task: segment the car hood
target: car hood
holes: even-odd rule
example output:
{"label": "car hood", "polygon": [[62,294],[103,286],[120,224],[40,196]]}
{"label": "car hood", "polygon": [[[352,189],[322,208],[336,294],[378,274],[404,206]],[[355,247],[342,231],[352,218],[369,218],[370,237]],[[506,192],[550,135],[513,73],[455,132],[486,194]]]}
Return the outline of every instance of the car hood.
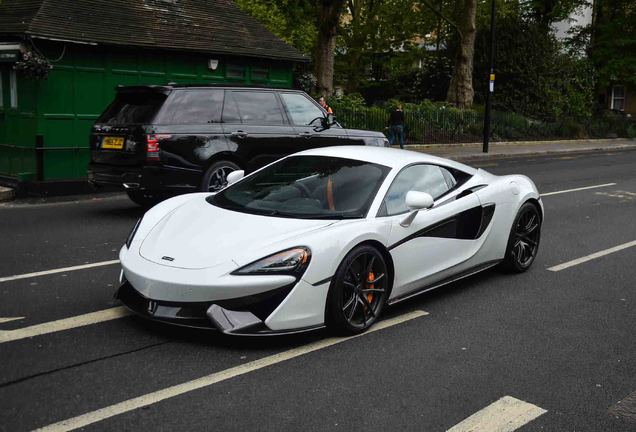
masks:
{"label": "car hood", "polygon": [[351,129],[347,128],[346,131],[349,136],[361,137],[365,137],[384,138],[385,136],[382,132],[372,131],[367,130]]}
{"label": "car hood", "polygon": [[150,231],[142,241],[139,252],[142,257],[158,264],[180,268],[195,269],[208,268],[233,259],[238,266],[246,265],[248,259],[258,259],[267,255],[254,255],[265,249],[264,254],[274,253],[279,250],[266,251],[275,245],[303,234],[336,223],[332,220],[314,220],[271,217],[237,212],[220,208],[208,203],[203,197],[190,201],[164,216]]}

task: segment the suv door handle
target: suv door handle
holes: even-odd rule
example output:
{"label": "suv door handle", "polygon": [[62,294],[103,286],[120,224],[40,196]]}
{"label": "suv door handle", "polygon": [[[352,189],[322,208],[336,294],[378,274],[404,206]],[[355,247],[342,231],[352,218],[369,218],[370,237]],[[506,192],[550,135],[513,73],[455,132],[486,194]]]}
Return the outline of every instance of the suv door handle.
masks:
{"label": "suv door handle", "polygon": [[239,131],[233,132],[229,135],[232,137],[243,139],[247,137],[249,135],[245,132],[240,130]]}
{"label": "suv door handle", "polygon": [[310,138],[314,135],[310,132],[302,132],[298,134],[298,136],[306,138]]}

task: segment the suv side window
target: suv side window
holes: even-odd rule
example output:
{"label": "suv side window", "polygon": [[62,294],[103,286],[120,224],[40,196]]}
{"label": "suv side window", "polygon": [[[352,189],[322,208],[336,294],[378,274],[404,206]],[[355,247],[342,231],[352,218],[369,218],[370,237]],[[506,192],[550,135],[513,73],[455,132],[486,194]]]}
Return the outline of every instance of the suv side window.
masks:
{"label": "suv side window", "polygon": [[221,120],[221,115],[224,94],[223,90],[176,90],[161,111],[155,122],[159,124],[196,124],[219,123]]}
{"label": "suv side window", "polygon": [[307,99],[304,95],[296,93],[279,93],[287,109],[287,111],[294,125],[301,126],[305,126],[310,125],[311,122],[317,118],[323,118],[324,114],[317,106]]}
{"label": "suv side window", "polygon": [[444,172],[446,169],[435,165],[423,164],[410,166],[406,168],[397,175],[386,194],[381,211],[380,216],[389,216],[404,213],[408,211],[405,200],[407,192],[412,190],[429,193],[435,200],[451,189],[446,179]]}
{"label": "suv side window", "polygon": [[[231,93],[236,104],[238,117],[243,124],[270,125],[282,125],[284,122],[280,106],[274,92],[259,92],[237,91],[232,91]],[[230,103],[228,115],[231,114],[231,102]],[[224,121],[229,121],[226,115],[224,113]]]}

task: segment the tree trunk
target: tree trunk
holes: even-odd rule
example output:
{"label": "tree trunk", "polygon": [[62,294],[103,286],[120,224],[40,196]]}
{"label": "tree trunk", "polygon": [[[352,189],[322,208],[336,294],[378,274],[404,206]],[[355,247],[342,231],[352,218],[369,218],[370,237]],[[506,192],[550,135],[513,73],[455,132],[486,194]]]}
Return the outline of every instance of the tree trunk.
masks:
{"label": "tree trunk", "polygon": [[336,38],[341,14],[343,8],[344,0],[316,0],[318,23],[318,38],[314,57],[315,69],[315,73],[317,80],[317,89],[321,95],[329,96],[333,94],[334,57],[336,44]]}
{"label": "tree trunk", "polygon": [[459,33],[459,44],[456,55],[454,68],[447,96],[447,101],[459,108],[466,108],[472,106],[474,95],[474,91],[472,83],[472,78],[474,49],[476,30],[476,0],[457,0],[458,5],[457,12],[457,22]]}

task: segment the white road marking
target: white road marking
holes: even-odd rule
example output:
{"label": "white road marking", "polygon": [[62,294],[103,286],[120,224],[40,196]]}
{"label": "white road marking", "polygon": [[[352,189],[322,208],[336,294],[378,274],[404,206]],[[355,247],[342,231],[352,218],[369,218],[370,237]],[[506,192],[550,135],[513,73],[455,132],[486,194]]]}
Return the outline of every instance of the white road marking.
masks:
{"label": "white road marking", "polygon": [[39,431],[53,431],[57,432],[73,430],[143,407],[202,388],[273,365],[316,351],[374,332],[391,327],[422,316],[428,315],[428,312],[418,310],[379,322],[363,334],[342,338],[328,338],[272,355],[183,383],[140,396],[69,419],[37,429]]}
{"label": "white road marking", "polygon": [[30,278],[47,275],[66,272],[111,265],[119,263],[119,260],[108,260],[110,261],[105,261],[86,264],[68,267],[53,269],[49,270],[16,275],[4,277],[0,277],[0,283],[5,282],[22,279]]}
{"label": "white road marking", "polygon": [[32,337],[71,329],[125,317],[131,314],[128,310],[120,306],[86,314],[39,324],[19,329],[13,330],[0,331],[0,344]]}
{"label": "white road marking", "polygon": [[608,249],[602,250],[598,252],[576,259],[554,266],[547,269],[547,270],[555,272],[563,270],[586,262],[595,259],[617,252],[628,248],[636,246],[636,240],[634,240]]}
{"label": "white road marking", "polygon": [[512,432],[547,412],[547,411],[539,407],[510,396],[505,396],[497,401],[467,418],[446,431],[449,432]]}
{"label": "white road marking", "polygon": [[26,317],[0,317],[0,324],[10,322],[12,321],[24,319]]}
{"label": "white road marking", "polygon": [[605,187],[613,186],[617,184],[615,183],[607,183],[609,184],[596,185],[584,187],[565,190],[550,192],[541,194],[541,197],[560,194],[579,191],[598,188]]}

